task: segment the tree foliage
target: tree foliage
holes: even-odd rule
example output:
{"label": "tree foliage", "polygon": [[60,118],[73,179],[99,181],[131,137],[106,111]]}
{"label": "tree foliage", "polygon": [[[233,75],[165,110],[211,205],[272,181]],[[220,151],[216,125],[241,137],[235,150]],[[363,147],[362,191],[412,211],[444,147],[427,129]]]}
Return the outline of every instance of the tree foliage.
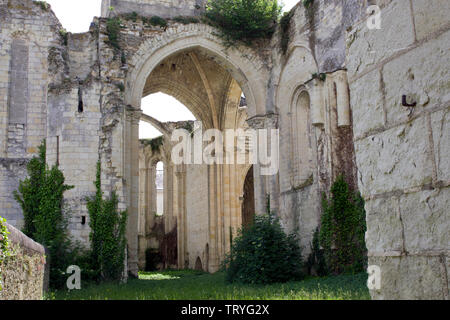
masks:
{"label": "tree foliage", "polygon": [[103,193],[101,189],[101,165],[98,161],[95,185],[96,187],[96,195],[86,201],[90,219],[89,225],[91,229],[90,237],[91,247],[91,268],[97,271],[101,280],[120,280],[122,277],[124,266],[126,243],[126,237],[125,239],[127,215],[126,211],[118,212],[118,199],[116,193],[112,192],[110,199],[103,199]]}
{"label": "tree foliage", "polygon": [[22,209],[24,217],[24,223],[23,232],[36,241],[42,244],[49,250],[50,260],[50,285],[53,287],[60,287],[64,281],[63,274],[68,265],[67,262],[70,258],[70,253],[71,243],[68,237],[67,228],[67,217],[64,213],[63,206],[63,198],[64,192],[73,188],[73,186],[66,185],[64,176],[56,164],[50,169],[46,163],[46,146],[45,139],[39,148],[39,155],[31,159],[27,166],[28,178],[20,182],[18,190],[14,192],[14,196],[20,205]]}
{"label": "tree foliage", "polygon": [[274,33],[278,19],[281,13],[281,7],[276,0],[209,0],[207,4],[205,16],[207,21],[212,25],[218,28],[226,46],[229,47],[239,41],[249,45],[256,39],[264,38],[268,38]]}
{"label": "tree foliage", "polygon": [[336,274],[346,272],[359,272],[364,270],[367,262],[365,239],[366,225],[364,205],[364,201],[359,193],[353,194],[350,190],[342,175],[336,179],[332,186],[331,191],[331,198],[329,201],[324,194],[323,199],[323,212],[321,221],[320,238],[320,244],[324,251],[325,259],[329,272]]}
{"label": "tree foliage", "polygon": [[232,245],[231,251],[224,261],[224,266],[226,270],[226,279],[230,282],[238,282],[254,284],[265,284],[279,282],[286,282],[292,280],[299,280],[303,278],[301,252],[295,234],[286,235],[281,226],[278,219],[272,214],[269,213],[255,217],[253,224],[244,229],[240,230]]}

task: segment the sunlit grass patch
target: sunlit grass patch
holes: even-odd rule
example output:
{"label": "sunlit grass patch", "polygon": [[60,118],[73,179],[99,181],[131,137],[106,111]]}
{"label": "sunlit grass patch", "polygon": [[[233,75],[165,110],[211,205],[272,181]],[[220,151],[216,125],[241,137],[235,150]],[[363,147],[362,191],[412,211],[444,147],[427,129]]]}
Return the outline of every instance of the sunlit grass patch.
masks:
{"label": "sunlit grass patch", "polygon": [[230,284],[225,282],[225,274],[220,272],[212,274],[191,270],[167,270],[169,271],[146,272],[139,272],[139,279],[129,279],[128,283],[124,284],[113,283],[91,284],[82,283],[82,290],[61,290],[49,295],[50,299],[67,300],[364,300],[371,299],[366,285],[367,274],[363,273],[354,275],[344,275],[319,278],[308,278],[302,281],[297,281],[267,285]]}

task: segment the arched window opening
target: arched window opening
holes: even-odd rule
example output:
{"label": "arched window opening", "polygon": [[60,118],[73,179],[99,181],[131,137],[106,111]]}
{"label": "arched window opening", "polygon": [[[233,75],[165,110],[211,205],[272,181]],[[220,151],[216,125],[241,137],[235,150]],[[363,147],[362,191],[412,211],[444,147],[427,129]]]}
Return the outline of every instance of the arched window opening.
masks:
{"label": "arched window opening", "polygon": [[312,173],[310,163],[312,159],[311,154],[310,125],[310,97],[307,91],[303,90],[295,97],[293,102],[292,119],[292,160],[293,168],[292,187],[295,189],[303,185],[312,178]]}
{"label": "arched window opening", "polygon": [[157,196],[157,203],[156,214],[161,217],[164,213],[164,165],[162,161],[159,161],[156,166],[156,177],[155,181]]}

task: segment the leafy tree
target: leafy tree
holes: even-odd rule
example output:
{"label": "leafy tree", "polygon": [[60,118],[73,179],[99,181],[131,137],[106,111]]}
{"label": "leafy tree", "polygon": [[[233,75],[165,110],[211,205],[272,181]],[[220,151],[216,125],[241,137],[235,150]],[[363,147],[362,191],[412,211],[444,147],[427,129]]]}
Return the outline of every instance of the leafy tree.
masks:
{"label": "leafy tree", "polygon": [[126,244],[126,240],[125,236],[127,215],[126,211],[118,212],[117,207],[118,203],[118,199],[114,191],[109,199],[103,199],[103,193],[101,190],[101,166],[99,161],[97,164],[97,171],[95,184],[96,188],[96,194],[92,198],[88,199],[87,206],[89,212],[91,233],[90,235],[91,247],[91,257],[92,269],[98,271],[98,276],[103,280],[120,280],[122,276],[124,265]]}
{"label": "leafy tree", "polygon": [[281,13],[281,7],[276,0],[209,0],[207,4],[205,16],[207,21],[212,25],[220,29],[220,35],[223,39],[227,47],[231,46],[240,40],[249,46],[255,39],[264,38],[268,38],[274,33],[278,19]]}
{"label": "leafy tree", "polygon": [[224,267],[226,270],[226,278],[228,282],[238,282],[254,284],[265,284],[279,282],[286,282],[292,280],[299,280],[303,278],[301,252],[295,235],[286,235],[281,226],[278,219],[272,214],[268,214],[256,216],[253,224],[246,228],[240,230],[238,237],[234,240],[231,250],[224,262]]}
{"label": "leafy tree", "polygon": [[356,272],[363,271],[367,263],[366,249],[364,236],[366,229],[364,202],[360,194],[352,194],[342,175],[336,179],[330,191],[332,195],[330,201],[323,195],[323,213],[321,221],[320,238],[320,244],[323,248],[327,267],[331,273]]}
{"label": "leafy tree", "polygon": [[49,250],[50,266],[50,286],[57,287],[63,283],[63,274],[68,265],[67,261],[70,260],[70,253],[71,243],[68,238],[67,229],[67,217],[63,211],[63,196],[64,192],[74,187],[65,184],[65,179],[63,174],[55,164],[50,170],[46,163],[46,145],[45,139],[39,148],[39,155],[30,160],[27,166],[28,178],[20,182],[18,190],[14,192],[14,196],[22,208],[24,217],[24,225],[23,232],[28,236],[45,246]]}

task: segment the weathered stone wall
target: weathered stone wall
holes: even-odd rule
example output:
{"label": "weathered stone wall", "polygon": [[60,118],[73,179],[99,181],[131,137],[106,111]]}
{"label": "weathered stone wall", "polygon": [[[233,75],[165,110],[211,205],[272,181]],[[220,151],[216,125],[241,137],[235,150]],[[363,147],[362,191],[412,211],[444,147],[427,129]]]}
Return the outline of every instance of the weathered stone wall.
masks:
{"label": "weathered stone wall", "polygon": [[[103,189],[106,196],[116,189],[121,209],[128,209],[128,265],[130,272],[135,273],[143,252],[137,248],[157,246],[146,238],[156,224],[149,217],[153,202],[143,198],[149,190],[140,178],[138,126],[141,117],[140,102],[143,96],[160,91],[170,94],[186,105],[207,128],[280,128],[280,171],[273,176],[260,176],[260,166],[254,165],[255,212],[265,213],[266,196],[270,193],[272,209],[278,213],[286,231],[298,231],[304,255],[308,254],[312,234],[319,222],[321,213],[320,194],[327,191],[338,174],[344,173],[350,185],[359,188],[367,202],[367,241],[371,263],[382,267],[382,290],[371,292],[374,298],[448,298],[449,165],[448,159],[448,82],[449,4],[445,0],[315,1],[308,10],[300,2],[293,10],[286,54],[281,51],[281,30],[277,31],[271,40],[254,46],[225,49],[213,28],[202,24],[183,24],[169,21],[167,28],[145,25],[142,20],[123,18],[116,49],[109,41],[107,25],[109,15],[136,12],[141,15],[170,17],[199,14],[204,1],[103,1],[103,18],[95,18],[88,33],[64,36],[53,12],[27,0],[1,0],[0,7],[0,208],[11,223],[20,227],[23,214],[11,195],[26,174],[25,167],[43,138],[47,139],[48,164],[58,163],[73,189],[66,193],[65,205],[71,214],[70,228],[73,236],[87,244],[89,231],[85,198],[94,193],[96,161],[101,160]],[[199,256],[204,268],[214,272],[229,246],[230,233],[241,225],[240,202],[243,181],[248,169],[244,166],[211,166],[194,169],[166,165],[169,196],[165,198],[164,234],[177,227],[179,267],[194,267]],[[382,10],[382,30],[368,30],[365,19],[367,4],[379,4]],[[417,107],[407,108],[400,104],[404,93],[408,102],[417,101]],[[237,108],[243,91],[248,105],[244,112]],[[189,187],[197,182],[200,191]],[[140,170],[147,178],[153,173]],[[141,169],[150,169],[147,163]]]}
{"label": "weathered stone wall", "polygon": [[[450,2],[443,0],[428,0],[397,1],[383,1],[381,30],[369,30],[365,18],[347,34],[347,60],[353,116],[354,140],[359,177],[358,186],[366,200],[367,226],[366,240],[369,253],[369,264],[381,267],[381,290],[370,290],[373,299],[448,299],[449,259],[450,199],[449,140],[450,136],[449,115],[450,61],[448,53],[450,48],[450,25],[448,19],[450,12]],[[402,107],[402,95],[406,95],[408,103],[418,103],[415,107]]]}
{"label": "weathered stone wall", "polygon": [[17,189],[19,180],[25,177],[26,163],[37,151],[37,147],[46,136],[47,98],[48,83],[51,77],[47,71],[48,67],[47,57],[49,48],[60,42],[59,30],[61,26],[58,20],[50,10],[43,10],[38,4],[24,0],[0,1],[0,19],[1,23],[0,34],[0,208],[5,217],[14,225],[21,226],[22,218],[18,204],[13,198],[13,191]]}
{"label": "weathered stone wall", "polygon": [[12,255],[6,258],[0,265],[1,277],[3,288],[0,292],[0,300],[42,300],[45,286],[44,281],[46,269],[46,260],[44,247],[26,236],[21,232],[6,222],[6,227],[10,233],[8,237],[10,244],[10,250],[12,250]]}
{"label": "weathered stone wall", "polygon": [[139,15],[150,17],[151,16],[158,16],[166,18],[171,18],[179,16],[198,16],[204,9],[206,1],[204,0],[129,0],[102,0],[102,17],[107,17],[116,14],[126,14],[134,12],[139,13]]}
{"label": "weathered stone wall", "polygon": [[[329,193],[331,184],[339,174],[343,174],[351,187],[356,188],[356,170],[352,140],[352,118],[348,96],[348,87],[345,66],[345,29],[359,19],[365,10],[364,3],[360,1],[315,1],[308,9],[301,3],[293,8],[288,33],[289,42],[285,54],[280,49],[281,30],[277,32],[272,40],[272,45],[279,49],[273,51],[272,74],[270,85],[274,85],[274,95],[268,99],[274,99],[275,111],[278,115],[278,127],[280,131],[280,167],[278,185],[276,180],[269,189],[280,191],[271,202],[275,210],[279,211],[282,223],[286,231],[298,233],[304,256],[309,255],[313,232],[320,223],[321,207],[321,193]],[[322,80],[318,79],[322,73]]]}

